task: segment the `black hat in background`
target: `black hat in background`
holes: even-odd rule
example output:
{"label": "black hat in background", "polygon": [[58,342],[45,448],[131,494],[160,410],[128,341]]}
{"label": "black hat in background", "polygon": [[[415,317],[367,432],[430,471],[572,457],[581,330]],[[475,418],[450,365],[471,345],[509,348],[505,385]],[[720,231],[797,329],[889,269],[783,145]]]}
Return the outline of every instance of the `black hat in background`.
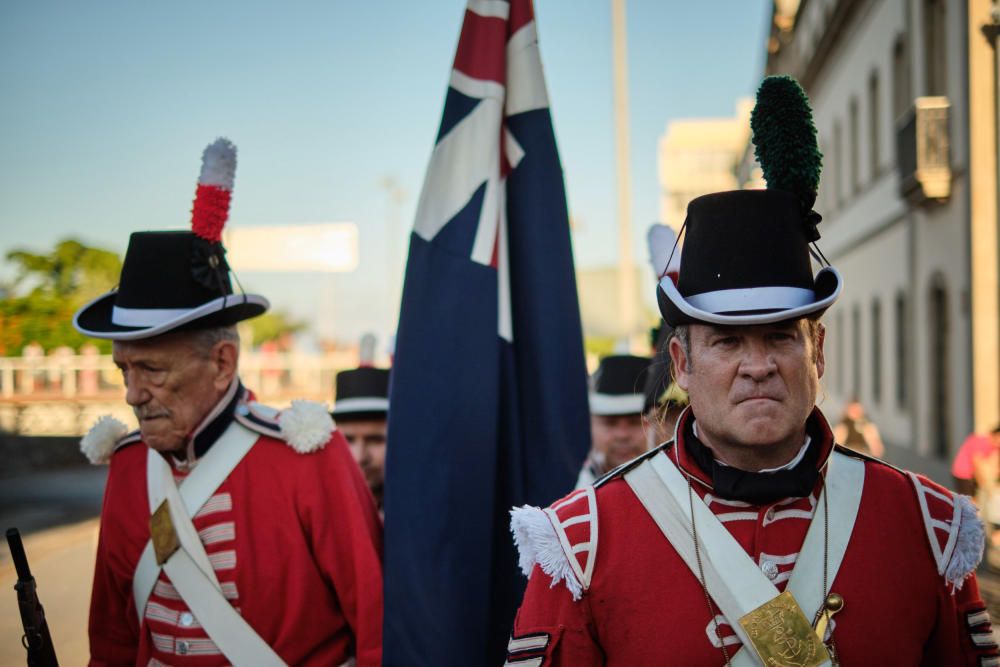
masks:
{"label": "black hat in background", "polygon": [[336,377],[336,395],[332,413],[334,418],[342,421],[385,418],[389,407],[389,370],[370,367],[362,367],[339,372]]}
{"label": "black hat in background", "polygon": [[590,411],[592,415],[601,415],[605,416],[635,414],[643,413],[646,379],[650,364],[650,358],[630,355],[615,355],[603,358],[592,377],[589,398]]}
{"label": "black hat in background", "polygon": [[192,213],[192,231],[157,231],[132,233],[126,253],[118,287],[83,306],[74,316],[74,326],[84,335],[113,340],[133,340],[149,338],[173,331],[229,325],[262,314],[270,305],[263,296],[233,293],[221,235],[228,213],[236,162],[236,148],[228,140],[220,139],[205,149],[201,174]]}

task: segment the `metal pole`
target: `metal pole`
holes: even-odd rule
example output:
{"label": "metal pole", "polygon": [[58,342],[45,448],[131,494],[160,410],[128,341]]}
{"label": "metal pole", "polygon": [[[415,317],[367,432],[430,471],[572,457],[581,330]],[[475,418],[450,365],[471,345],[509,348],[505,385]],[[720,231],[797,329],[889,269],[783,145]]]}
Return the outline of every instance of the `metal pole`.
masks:
{"label": "metal pole", "polygon": [[622,333],[628,337],[637,331],[637,288],[632,249],[629,126],[626,19],[625,0],[612,0],[612,34],[616,159],[618,236],[619,302]]}

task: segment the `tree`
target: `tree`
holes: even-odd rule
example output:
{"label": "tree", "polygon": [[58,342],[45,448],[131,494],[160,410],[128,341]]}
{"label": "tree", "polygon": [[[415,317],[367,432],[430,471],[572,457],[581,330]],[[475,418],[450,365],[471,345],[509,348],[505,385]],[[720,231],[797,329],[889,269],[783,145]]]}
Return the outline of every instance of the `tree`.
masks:
{"label": "tree", "polygon": [[19,355],[24,346],[36,340],[47,351],[64,345],[77,349],[87,342],[95,342],[102,351],[110,351],[110,341],[94,341],[76,332],[72,325],[72,318],[77,309],[88,301],[107,291],[117,283],[121,268],[121,260],[115,252],[87,246],[73,239],[59,241],[51,253],[37,254],[18,249],[9,252],[5,258],[15,266],[15,279],[0,290],[0,356]]}
{"label": "tree", "polygon": [[266,313],[246,321],[245,326],[250,330],[252,345],[256,347],[266,342],[278,340],[285,336],[299,332],[306,328],[306,323],[299,321],[293,320],[283,311],[278,310]]}

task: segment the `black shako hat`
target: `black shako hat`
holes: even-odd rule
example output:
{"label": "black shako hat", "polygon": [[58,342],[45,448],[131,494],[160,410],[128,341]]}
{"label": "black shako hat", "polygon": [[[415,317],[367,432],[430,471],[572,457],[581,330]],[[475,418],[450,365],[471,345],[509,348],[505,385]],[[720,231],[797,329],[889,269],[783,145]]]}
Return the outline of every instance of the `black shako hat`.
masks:
{"label": "black shako hat", "polygon": [[640,414],[644,407],[646,378],[650,364],[650,358],[630,355],[616,355],[603,358],[591,379],[591,389],[589,395],[590,411],[592,415],[608,416],[617,415]]}
{"label": "black shako hat", "polygon": [[727,325],[745,325],[771,323],[823,312],[839,297],[843,281],[834,267],[826,266],[814,278],[810,259],[808,215],[803,213],[801,201],[795,194],[779,190],[742,190],[709,194],[695,199],[689,204],[685,226],[685,241],[677,285],[667,275],[659,280],[657,298],[661,313],[670,327],[691,323]]}
{"label": "black shako hat", "polygon": [[[93,337],[117,340],[145,339],[180,329],[196,329],[228,325],[262,314],[269,306],[267,299],[258,295],[234,294],[224,261],[214,268],[198,257],[199,240],[193,232],[179,231],[136,232],[131,235],[122,270],[118,288],[89,303],[79,310],[73,322],[80,332]],[[195,264],[205,262],[206,279],[200,282],[195,276]]]}
{"label": "black shako hat", "polygon": [[[796,80],[788,76],[768,76],[761,83],[750,119],[755,154],[769,189],[723,192],[702,196],[690,202],[684,227],[686,235],[677,284],[661,275],[656,294],[662,315],[670,326],[699,322],[720,325],[742,325],[763,324],[821,314],[839,297],[843,280],[815,245],[820,237],[817,227],[822,217],[812,209],[817,195],[822,165],[809,99]],[[815,255],[823,268],[813,277],[810,244],[814,244]]]}
{"label": "black shako hat", "polygon": [[362,367],[355,369],[342,371],[337,374],[335,383],[336,393],[332,414],[335,419],[345,420],[356,419],[374,419],[386,417],[389,405],[389,370],[371,367]]}
{"label": "black shako hat", "polygon": [[134,340],[150,338],[173,331],[197,329],[229,325],[264,313],[270,304],[263,296],[233,293],[221,235],[228,213],[236,161],[236,148],[229,140],[219,139],[205,149],[201,173],[192,212],[192,231],[160,231],[136,232],[131,235],[117,288],[84,305],[74,316],[74,326],[82,333],[91,337],[115,340]]}

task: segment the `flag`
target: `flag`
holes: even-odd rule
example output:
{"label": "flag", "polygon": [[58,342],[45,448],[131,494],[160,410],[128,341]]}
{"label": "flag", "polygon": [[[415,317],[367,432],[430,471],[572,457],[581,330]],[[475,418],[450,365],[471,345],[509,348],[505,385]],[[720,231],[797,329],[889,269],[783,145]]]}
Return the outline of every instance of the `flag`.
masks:
{"label": "flag", "polygon": [[438,134],[418,205],[407,263],[390,394],[385,502],[385,607],[383,664],[394,667],[421,665],[500,665],[525,582],[517,567],[507,511],[516,504],[546,505],[570,491],[590,446],[585,365],[564,186],[548,105],[530,0],[469,0]]}

